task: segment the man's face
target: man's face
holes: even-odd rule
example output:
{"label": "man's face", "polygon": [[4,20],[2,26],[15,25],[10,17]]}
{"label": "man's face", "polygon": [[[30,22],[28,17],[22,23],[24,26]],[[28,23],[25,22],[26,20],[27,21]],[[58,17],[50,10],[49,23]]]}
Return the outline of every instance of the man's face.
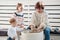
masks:
{"label": "man's face", "polygon": [[23,9],[21,5],[19,8],[18,6],[18,11],[21,12],[22,12]]}
{"label": "man's face", "polygon": [[37,12],[42,12],[44,10],[42,9],[36,9]]}

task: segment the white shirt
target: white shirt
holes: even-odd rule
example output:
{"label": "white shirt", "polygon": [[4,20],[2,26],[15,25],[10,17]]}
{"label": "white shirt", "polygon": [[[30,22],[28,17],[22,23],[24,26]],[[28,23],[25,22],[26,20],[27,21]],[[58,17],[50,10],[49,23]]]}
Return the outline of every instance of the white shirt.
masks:
{"label": "white shirt", "polygon": [[9,38],[10,36],[12,38],[17,36],[16,27],[10,27],[8,30],[8,34],[7,32]]}
{"label": "white shirt", "polygon": [[30,25],[33,25],[39,27],[40,24],[42,23],[46,24],[44,26],[45,29],[47,25],[48,26],[51,26],[49,24],[48,17],[48,13],[44,12],[41,13],[35,12],[32,14],[31,21]]}
{"label": "white shirt", "polygon": [[17,15],[15,14],[22,15],[24,16],[22,12],[18,12],[20,13],[16,12],[16,14],[14,13],[12,17],[15,18],[18,24],[23,24],[23,20],[24,18],[20,16],[15,16]]}

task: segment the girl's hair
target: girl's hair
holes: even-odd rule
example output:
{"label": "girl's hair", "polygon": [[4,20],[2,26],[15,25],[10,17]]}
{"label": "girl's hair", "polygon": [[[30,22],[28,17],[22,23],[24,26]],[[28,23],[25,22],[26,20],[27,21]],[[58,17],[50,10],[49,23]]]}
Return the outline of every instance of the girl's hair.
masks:
{"label": "girl's hair", "polygon": [[18,8],[22,6],[22,5],[23,4],[19,3],[18,2],[16,10],[17,9],[18,11]]}
{"label": "girl's hair", "polygon": [[37,2],[35,6],[35,9],[44,9],[44,5],[40,2]]}

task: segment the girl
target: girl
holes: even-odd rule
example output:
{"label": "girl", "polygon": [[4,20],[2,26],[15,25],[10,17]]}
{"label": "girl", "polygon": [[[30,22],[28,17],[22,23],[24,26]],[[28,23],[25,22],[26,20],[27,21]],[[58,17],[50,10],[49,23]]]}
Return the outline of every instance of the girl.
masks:
{"label": "girl", "polygon": [[21,27],[17,27],[17,28],[18,40],[20,40],[20,36],[21,32],[24,28],[23,19],[24,19],[23,16],[24,16],[22,12],[23,8],[21,3],[18,3],[16,8],[16,12],[13,14],[13,18],[15,18],[17,22],[18,25],[16,25]]}

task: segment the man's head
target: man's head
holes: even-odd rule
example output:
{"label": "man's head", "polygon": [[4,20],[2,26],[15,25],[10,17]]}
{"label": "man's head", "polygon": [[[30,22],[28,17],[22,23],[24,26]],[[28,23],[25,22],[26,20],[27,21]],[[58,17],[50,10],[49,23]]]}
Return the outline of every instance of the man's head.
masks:
{"label": "man's head", "polygon": [[35,10],[38,12],[42,12],[44,9],[44,4],[43,6],[42,2],[37,2],[35,6]]}
{"label": "man's head", "polygon": [[15,27],[16,25],[16,20],[13,18],[12,17],[9,21],[10,24]]}
{"label": "man's head", "polygon": [[23,8],[21,3],[18,3],[17,6],[17,10],[18,12],[22,12]]}

